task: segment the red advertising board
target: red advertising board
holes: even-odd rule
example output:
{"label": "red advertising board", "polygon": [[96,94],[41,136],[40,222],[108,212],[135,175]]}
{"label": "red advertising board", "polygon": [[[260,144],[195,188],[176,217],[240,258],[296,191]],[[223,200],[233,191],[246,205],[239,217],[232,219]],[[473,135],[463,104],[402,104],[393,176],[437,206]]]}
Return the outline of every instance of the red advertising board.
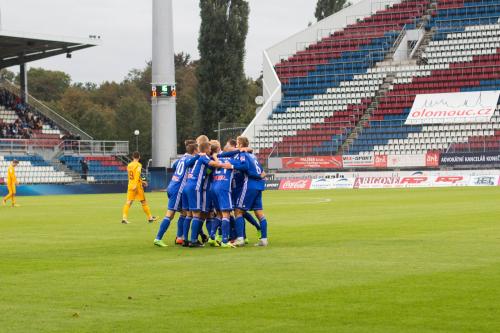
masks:
{"label": "red advertising board", "polygon": [[439,152],[428,152],[426,155],[426,167],[439,167],[440,162],[440,156]]}
{"label": "red advertising board", "polygon": [[342,169],[342,156],[309,156],[307,157],[286,157],[282,158],[282,164],[284,169],[319,169],[323,168],[328,169]]}
{"label": "red advertising board", "polygon": [[377,168],[387,168],[388,164],[388,156],[386,155],[375,155],[374,158],[374,167]]}
{"label": "red advertising board", "polygon": [[279,190],[306,190],[310,189],[311,183],[311,179],[282,179],[280,183]]}

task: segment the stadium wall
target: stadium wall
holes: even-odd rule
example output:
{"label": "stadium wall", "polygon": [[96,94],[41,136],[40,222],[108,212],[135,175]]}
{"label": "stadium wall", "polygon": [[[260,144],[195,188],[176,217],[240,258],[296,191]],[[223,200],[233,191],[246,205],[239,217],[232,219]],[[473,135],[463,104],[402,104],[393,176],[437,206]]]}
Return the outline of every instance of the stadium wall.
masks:
{"label": "stadium wall", "polygon": [[347,25],[355,23],[358,18],[363,18],[371,15],[389,5],[400,3],[401,0],[376,1],[372,0],[362,0],[312,25],[306,29],[293,35],[264,51],[263,56],[263,95],[266,102],[243,133],[246,136],[252,141],[256,135],[259,127],[263,125],[273,110],[274,105],[277,105],[281,100],[281,83],[274,69],[274,65],[280,62],[283,57],[287,58],[289,56],[307,48],[310,44],[315,43],[334,32],[345,28]]}
{"label": "stadium wall", "polygon": [[[17,196],[33,196],[56,195],[94,194],[126,193],[127,188],[127,184],[86,184],[64,185],[54,185],[47,184],[43,185],[23,185],[17,186]],[[7,193],[7,186],[0,186],[0,196],[5,196]]]}
{"label": "stadium wall", "polygon": [[344,173],[319,173],[310,175],[311,178],[304,178],[303,174],[288,175],[287,178],[271,180],[267,182],[266,187],[269,190],[307,190],[330,189],[363,189],[386,188],[418,188],[451,187],[488,186],[493,187],[500,186],[500,170],[464,170],[462,171],[432,171],[374,172]]}

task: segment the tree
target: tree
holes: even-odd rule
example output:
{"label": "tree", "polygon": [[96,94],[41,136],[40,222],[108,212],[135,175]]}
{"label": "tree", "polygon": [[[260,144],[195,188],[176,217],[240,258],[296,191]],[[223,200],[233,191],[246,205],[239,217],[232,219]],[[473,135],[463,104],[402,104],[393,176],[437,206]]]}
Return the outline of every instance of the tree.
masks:
{"label": "tree", "polygon": [[[40,68],[33,68],[28,69],[28,87],[30,94],[43,101],[58,101],[64,93],[70,86],[71,78],[68,74],[61,71],[53,71]],[[21,78],[17,74],[16,80],[19,84]]]}
{"label": "tree", "polygon": [[197,101],[200,117],[199,127],[202,132],[210,136],[217,127],[217,122],[234,122],[246,108],[247,92],[244,71],[245,44],[248,28],[249,5],[247,1],[241,0],[200,0],[201,22],[198,44],[200,55],[200,61],[197,69],[198,85]]}
{"label": "tree", "polygon": [[316,19],[319,21],[341,10],[345,7],[351,4],[352,3],[345,1],[347,0],[318,0],[316,7],[315,14]]}
{"label": "tree", "polygon": [[15,74],[7,69],[0,69],[0,79],[3,79],[10,82],[13,82],[15,78]]}

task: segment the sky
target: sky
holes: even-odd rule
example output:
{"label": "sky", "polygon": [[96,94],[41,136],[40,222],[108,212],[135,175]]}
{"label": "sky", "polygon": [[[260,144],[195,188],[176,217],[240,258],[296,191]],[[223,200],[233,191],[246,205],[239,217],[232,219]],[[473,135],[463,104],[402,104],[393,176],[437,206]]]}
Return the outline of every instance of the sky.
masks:
{"label": "sky", "polygon": [[[74,53],[72,59],[68,59],[63,55],[30,63],[29,66],[68,72],[74,82],[88,82],[121,81],[131,69],[144,67],[147,61],[151,59],[152,0],[0,0],[1,22],[1,29],[6,31],[27,32],[58,36],[85,37],[92,35],[100,35],[102,39],[101,45]],[[314,11],[317,0],[249,0],[251,11],[249,21],[245,67],[246,75],[254,78],[258,77],[262,68],[262,54],[263,50],[306,28],[309,22],[314,22]],[[198,59],[197,41],[200,22],[198,0],[173,0],[174,12],[174,42],[175,52],[183,52],[191,54],[194,59]]]}

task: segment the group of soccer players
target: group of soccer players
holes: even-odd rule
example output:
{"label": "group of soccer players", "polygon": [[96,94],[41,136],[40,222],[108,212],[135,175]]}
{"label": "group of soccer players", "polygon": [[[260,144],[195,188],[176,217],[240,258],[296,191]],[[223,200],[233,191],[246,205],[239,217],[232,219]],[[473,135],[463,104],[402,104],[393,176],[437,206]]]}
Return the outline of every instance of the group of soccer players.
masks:
{"label": "group of soccer players", "polygon": [[[173,164],[174,173],[167,189],[168,199],[168,209],[154,241],[155,246],[166,247],[163,238],[176,214],[181,213],[177,222],[177,232],[175,244],[187,247],[202,247],[206,244],[214,247],[229,248],[245,246],[248,242],[246,235],[246,221],[255,227],[259,240],[256,246],[268,246],[267,221],[263,212],[262,193],[265,188],[265,172],[250,148],[248,138],[240,136],[235,140],[228,140],[222,148],[217,140],[210,140],[203,135],[194,140],[185,141],[186,153]],[[127,223],[128,208],[134,200],[140,200],[149,222],[154,222],[157,218],[152,216],[145,198],[143,186],[148,184],[140,177],[141,172],[140,157],[138,153],[134,153],[134,161],[128,166],[129,182],[127,201],[123,210],[122,223]],[[248,212],[253,211],[257,220]]]}

